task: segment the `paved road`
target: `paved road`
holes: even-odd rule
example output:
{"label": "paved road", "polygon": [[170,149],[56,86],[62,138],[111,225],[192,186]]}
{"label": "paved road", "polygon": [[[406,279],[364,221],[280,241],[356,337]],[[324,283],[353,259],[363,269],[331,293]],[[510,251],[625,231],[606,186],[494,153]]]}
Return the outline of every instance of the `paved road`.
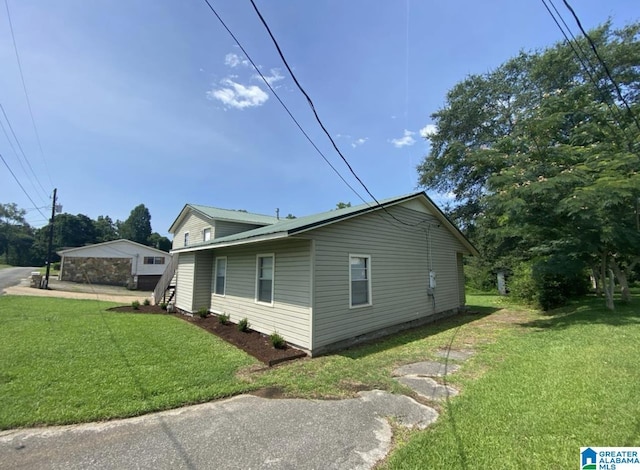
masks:
{"label": "paved road", "polygon": [[19,284],[22,279],[27,278],[32,271],[36,271],[40,268],[32,267],[12,267],[10,268],[0,269],[0,295],[4,294],[4,289]]}
{"label": "paved road", "polygon": [[360,392],[358,398],[328,401],[295,399],[267,399],[248,395],[129,419],[80,425],[6,431],[0,432],[0,468],[23,469],[256,469],[371,469],[390,449],[392,430],[386,418],[391,417],[400,425],[424,429],[437,419],[437,412],[403,395],[394,395],[381,391]]}

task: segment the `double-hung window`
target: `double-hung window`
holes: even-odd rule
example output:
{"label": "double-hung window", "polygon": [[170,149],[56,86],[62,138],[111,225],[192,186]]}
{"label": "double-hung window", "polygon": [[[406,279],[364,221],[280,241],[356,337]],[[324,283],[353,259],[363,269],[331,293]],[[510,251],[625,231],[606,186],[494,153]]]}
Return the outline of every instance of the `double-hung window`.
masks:
{"label": "double-hung window", "polygon": [[203,241],[209,241],[211,238],[211,228],[207,228],[203,229]]}
{"label": "double-hung window", "polygon": [[189,232],[185,232],[184,235],[184,246],[188,246],[189,244]]}
{"label": "double-hung window", "polygon": [[224,296],[226,287],[226,277],[227,257],[217,257],[215,261],[215,267],[214,290],[214,294],[220,296]]}
{"label": "double-hung window", "polygon": [[350,298],[350,307],[357,307],[371,305],[372,301],[371,296],[371,257],[368,255],[349,255],[350,273],[350,286],[349,290]]}
{"label": "double-hung window", "polygon": [[274,254],[263,254],[257,256],[256,283],[256,301],[259,302],[273,304],[274,282]]}

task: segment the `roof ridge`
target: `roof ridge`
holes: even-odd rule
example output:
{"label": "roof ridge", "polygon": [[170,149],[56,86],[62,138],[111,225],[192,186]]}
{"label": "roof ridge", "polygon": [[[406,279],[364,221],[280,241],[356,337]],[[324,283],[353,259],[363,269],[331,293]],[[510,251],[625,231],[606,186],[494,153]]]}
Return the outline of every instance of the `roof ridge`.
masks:
{"label": "roof ridge", "polygon": [[187,203],[187,205],[196,208],[202,208],[218,210],[229,212],[236,212],[241,214],[254,215],[264,217],[270,217],[276,219],[276,215],[270,215],[253,212],[241,209],[231,209],[214,206],[205,205],[203,204],[199,204]]}

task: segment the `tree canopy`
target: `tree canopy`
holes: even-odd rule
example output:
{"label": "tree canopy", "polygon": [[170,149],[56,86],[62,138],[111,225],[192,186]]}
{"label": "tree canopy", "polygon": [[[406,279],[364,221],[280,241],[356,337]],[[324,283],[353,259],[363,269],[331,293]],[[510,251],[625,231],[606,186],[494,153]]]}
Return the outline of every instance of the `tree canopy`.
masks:
{"label": "tree canopy", "polygon": [[151,222],[151,216],[149,210],[144,204],[140,204],[133,209],[127,219],[123,222],[119,223],[118,228],[121,237],[138,243],[145,244],[147,243],[152,233]]}
{"label": "tree canopy", "polygon": [[33,230],[25,220],[26,211],[20,208],[14,203],[8,204],[0,204],[0,253],[4,254],[4,260],[6,264],[19,265],[28,265],[33,263],[28,252],[34,240],[33,234]]}
{"label": "tree canopy", "polygon": [[[62,249],[104,242],[125,238],[165,251],[171,250],[171,240],[155,232],[151,234],[150,214],[147,208],[142,204],[132,210],[129,218],[124,222],[118,221],[114,222],[108,215],[99,216],[95,221],[83,214],[60,213],[55,216],[54,222],[52,262],[59,260],[56,252]],[[5,263],[13,265],[42,265],[46,262],[49,232],[49,224],[36,230],[25,221],[26,211],[13,203],[0,204],[0,256],[3,256]]]}
{"label": "tree canopy", "polygon": [[[430,137],[431,150],[419,167],[420,184],[426,188],[454,194],[456,203],[449,213],[464,229],[483,254],[482,269],[513,268],[526,261],[534,273],[554,278],[555,286],[564,279],[584,277],[584,268],[591,268],[602,286],[609,285],[614,272],[627,296],[626,277],[640,256],[640,235],[638,224],[638,199],[640,195],[640,130],[637,125],[640,89],[640,22],[617,30],[607,23],[589,33],[631,109],[627,110],[600,64],[591,58],[592,68],[587,72],[567,43],[561,43],[543,51],[522,53],[487,74],[470,76],[455,86],[448,94],[445,106],[432,115],[437,129]],[[590,51],[583,37],[576,49]],[[613,308],[611,291],[606,289],[609,307]]]}

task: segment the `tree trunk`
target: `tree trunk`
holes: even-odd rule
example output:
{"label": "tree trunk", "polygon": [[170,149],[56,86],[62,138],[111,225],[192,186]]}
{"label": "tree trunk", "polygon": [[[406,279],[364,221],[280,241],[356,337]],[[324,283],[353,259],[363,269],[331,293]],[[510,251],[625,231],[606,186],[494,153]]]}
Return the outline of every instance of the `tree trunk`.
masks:
{"label": "tree trunk", "polygon": [[592,270],[592,283],[595,293],[598,297],[602,295],[602,288],[600,276],[599,276],[597,267],[593,267]]}
{"label": "tree trunk", "polygon": [[610,279],[609,277],[610,283],[607,283],[607,252],[602,253],[600,272],[601,277],[601,281],[605,295],[606,299],[606,307],[610,310],[615,310],[615,308],[613,296],[615,284],[614,283],[613,273],[609,269]]}
{"label": "tree trunk", "polygon": [[611,258],[610,263],[612,270],[616,277],[621,288],[621,301],[627,303],[631,301],[631,294],[628,283],[626,273],[622,270],[620,268],[618,264],[614,258]]}

